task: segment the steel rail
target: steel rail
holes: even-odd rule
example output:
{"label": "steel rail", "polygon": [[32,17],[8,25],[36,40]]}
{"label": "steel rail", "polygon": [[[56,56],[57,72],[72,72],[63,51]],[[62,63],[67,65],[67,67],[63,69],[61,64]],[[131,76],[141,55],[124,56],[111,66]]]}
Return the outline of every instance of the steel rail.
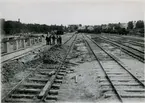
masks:
{"label": "steel rail", "polygon": [[83,34],[83,37],[86,43],[95,57],[100,66],[105,74],[105,76],[111,85],[114,90],[114,91],[117,95],[118,98],[121,103],[123,103],[122,97],[120,95],[113,83],[110,79],[104,68],[96,55],[88,42],[85,38]]}
{"label": "steel rail", "polygon": [[37,68],[31,72],[19,82],[11,89],[13,90],[11,90],[3,97],[1,101],[4,102],[6,98],[12,94],[24,81],[31,75],[36,71],[37,71],[38,68]]}
{"label": "steel rail", "polygon": [[111,41],[107,40],[103,38],[97,37],[108,42],[114,45],[118,46],[123,49],[124,52],[131,56],[144,63],[145,62],[144,59],[144,55],[143,57],[139,55],[138,55],[135,53],[127,49],[120,46],[120,44],[115,43]]}
{"label": "steel rail", "polygon": [[[140,42],[134,41],[133,39],[130,38],[130,39],[128,39],[129,41],[125,41],[127,43],[133,44],[133,45],[140,46],[140,47],[144,47],[144,43],[139,43]],[[118,37],[118,35],[114,35],[113,37],[117,37],[118,39],[127,39],[125,37]],[[111,38],[112,38],[112,35]],[[144,39],[143,42],[144,42]],[[142,40],[141,41],[142,41]]]}
{"label": "steel rail", "polygon": [[[49,91],[57,76],[61,68],[65,62],[65,61],[67,58],[67,57],[69,54],[73,46],[75,41],[76,41],[77,35],[75,35],[75,37],[72,43],[71,42],[71,47],[70,45],[69,49],[66,54],[63,60],[61,61],[63,61],[58,68],[55,74],[55,75],[51,81],[50,85],[46,92],[45,93],[41,98],[41,101],[45,101],[45,99]],[[40,97],[39,96],[39,98],[40,98]]]}
{"label": "steel rail", "polygon": [[65,45],[71,38],[74,38],[72,37],[76,35],[74,33],[69,39],[64,42]]}
{"label": "steel rail", "polygon": [[[37,68],[31,72],[19,82],[12,88],[13,89],[9,91],[1,100],[3,102],[4,102],[6,98],[12,94],[23,82],[31,75],[37,71],[38,71],[38,68]],[[68,40],[70,41],[72,39],[73,35],[72,37],[69,37],[72,38]],[[54,44],[51,48],[55,46]],[[66,44],[68,42],[67,40]],[[63,43],[63,45],[64,45],[64,44]]]}
{"label": "steel rail", "polygon": [[144,52],[135,48],[132,47],[124,44],[118,41],[110,39],[111,38],[100,37],[106,39],[107,39],[113,42],[115,42],[119,44],[132,49],[143,54],[144,54]]}
{"label": "steel rail", "polygon": [[144,47],[144,44],[143,43],[139,43],[135,41],[130,40],[126,43],[129,43],[136,46],[143,47]]}
{"label": "steel rail", "polygon": [[[126,43],[128,43],[136,45],[136,43],[138,47],[139,46],[144,47],[144,40],[140,40],[139,39],[140,43],[133,40],[135,40],[136,39],[131,38],[127,40],[130,40]],[[120,39],[126,39],[126,37],[118,37],[117,35],[113,35],[116,37]],[[137,41],[139,40],[137,40],[136,38]],[[141,43],[141,42],[142,42],[143,43]]]}
{"label": "steel rail", "polygon": [[126,71],[137,81],[138,81],[139,84],[142,85],[143,89],[145,87],[144,83],[143,83],[135,76],[129,71],[127,66],[116,57],[113,55],[109,53],[100,46],[93,40],[87,36],[86,37],[88,38],[95,44],[103,51],[117,63]]}

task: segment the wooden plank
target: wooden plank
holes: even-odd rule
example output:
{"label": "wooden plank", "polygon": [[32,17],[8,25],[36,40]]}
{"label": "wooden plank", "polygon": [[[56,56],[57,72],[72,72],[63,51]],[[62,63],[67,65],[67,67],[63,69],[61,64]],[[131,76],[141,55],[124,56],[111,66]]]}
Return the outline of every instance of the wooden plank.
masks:
{"label": "wooden plank", "polygon": [[51,80],[47,82],[43,89],[41,91],[39,95],[38,94],[38,98],[42,98],[45,94],[46,95],[47,92],[50,88],[54,80],[55,76],[54,74],[51,78]]}

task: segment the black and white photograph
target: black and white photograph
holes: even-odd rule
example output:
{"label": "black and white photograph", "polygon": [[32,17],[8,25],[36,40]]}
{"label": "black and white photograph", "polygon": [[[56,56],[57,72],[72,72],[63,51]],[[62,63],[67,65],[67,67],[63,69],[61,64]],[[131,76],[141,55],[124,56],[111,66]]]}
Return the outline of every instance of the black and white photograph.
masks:
{"label": "black and white photograph", "polygon": [[145,84],[144,55],[145,53],[144,48],[145,42],[144,42],[145,8],[145,0],[0,0],[0,65],[1,83],[0,87],[1,95],[1,103],[145,103]]}

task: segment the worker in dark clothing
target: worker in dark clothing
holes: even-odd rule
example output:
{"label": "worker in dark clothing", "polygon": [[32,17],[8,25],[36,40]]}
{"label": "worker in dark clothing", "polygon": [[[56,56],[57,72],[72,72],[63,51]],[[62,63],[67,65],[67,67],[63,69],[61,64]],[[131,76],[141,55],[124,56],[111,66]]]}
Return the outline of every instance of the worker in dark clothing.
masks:
{"label": "worker in dark clothing", "polygon": [[57,43],[59,46],[59,36],[57,36],[56,40],[57,38]]}
{"label": "worker in dark clothing", "polygon": [[60,35],[59,37],[59,45],[63,44],[62,43],[62,39]]}
{"label": "worker in dark clothing", "polygon": [[52,44],[51,43],[51,37],[49,35],[48,40],[48,45]]}
{"label": "worker in dark clothing", "polygon": [[62,37],[60,35],[60,44],[62,44]]}
{"label": "worker in dark clothing", "polygon": [[46,38],[46,45],[48,45],[48,35]]}
{"label": "worker in dark clothing", "polygon": [[53,45],[55,45],[55,39],[56,39],[54,34],[52,37]]}
{"label": "worker in dark clothing", "polygon": [[50,37],[50,45],[52,45],[52,34]]}

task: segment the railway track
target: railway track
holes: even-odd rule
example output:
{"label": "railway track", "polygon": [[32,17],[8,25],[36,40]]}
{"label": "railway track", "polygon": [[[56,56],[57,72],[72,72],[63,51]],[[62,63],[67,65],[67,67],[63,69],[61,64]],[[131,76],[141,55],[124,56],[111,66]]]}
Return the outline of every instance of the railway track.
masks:
{"label": "railway track", "polygon": [[139,43],[135,41],[131,41],[131,40],[126,43],[128,43],[132,44],[136,46],[140,46],[140,47],[144,48],[144,44],[143,43]]}
{"label": "railway track", "polygon": [[40,97],[41,101],[45,101],[49,102],[56,101],[57,100],[57,96],[58,94],[59,88],[63,80],[64,76],[65,76],[67,71],[66,68],[61,68],[67,59],[67,57],[72,49],[74,45],[76,38],[77,40],[77,36],[76,34],[75,38],[72,43],[65,57],[64,58],[64,59],[61,65],[60,66],[60,67],[57,71],[54,76],[54,79],[53,79],[51,84],[44,95],[43,90],[41,91],[38,97],[39,99]]}
{"label": "railway track", "polygon": [[131,56],[144,63],[145,62],[144,59],[144,52],[137,50],[129,46],[124,45],[120,44],[117,42],[113,41],[109,39],[107,39],[103,37],[98,37],[98,38],[110,43],[118,47],[119,48],[120,48],[126,53]]}
{"label": "railway track", "polygon": [[[129,71],[127,66],[122,63],[118,58],[111,54],[106,51],[93,40],[90,38],[86,36],[84,36],[85,41],[88,46],[94,55],[101,68],[105,75],[105,77],[104,78],[100,80],[102,86],[104,87],[103,92],[104,92],[106,97],[116,96],[120,102],[124,102],[132,100],[137,100],[135,99],[141,100],[145,100],[145,80],[143,80],[137,79],[140,77],[137,77]],[[102,51],[103,51],[102,55],[106,55],[109,59],[110,58],[107,62],[109,64],[109,68],[107,65],[106,67],[106,61],[102,61],[102,57],[101,59],[97,54],[94,49],[96,49]],[[111,92],[109,91],[113,91],[113,93]]]}
{"label": "railway track", "polygon": [[40,65],[33,71],[30,73],[24,78],[6,95],[2,98],[2,103],[8,103],[6,102],[13,103],[20,103],[25,102],[29,103],[34,102],[34,103],[44,101],[45,99],[48,100],[52,100],[52,99],[56,100],[55,95],[53,94],[57,94],[57,90],[62,82],[64,76],[66,72],[66,68],[64,67],[64,63],[71,49],[72,48],[75,41],[77,37],[77,35],[73,35],[66,43],[72,39],[73,39],[73,43],[72,41],[68,51],[67,52],[63,60],[64,61],[57,65],[49,65],[49,67],[45,68],[44,68]]}
{"label": "railway track", "polygon": [[119,40],[123,40],[125,44],[126,43],[127,43],[137,46],[144,48],[144,41],[142,39],[141,41],[134,39],[128,39],[124,37],[119,37],[116,35],[112,36],[110,38]]}
{"label": "railway track", "polygon": [[[134,42],[130,41],[127,41],[123,42],[125,41],[122,42],[121,40],[117,40],[115,39],[114,41],[114,38],[106,37],[101,36],[103,37],[101,38],[107,39],[111,41],[113,41],[117,43],[132,49],[137,51],[143,54],[144,54],[144,50],[141,50],[130,46],[123,43],[128,43],[132,45],[133,43],[136,44],[137,42],[132,41]],[[144,48],[144,47],[145,46],[141,47]]]}
{"label": "railway track", "polygon": [[72,38],[77,34],[73,34],[72,37],[71,37],[67,40],[63,43],[65,44]]}

